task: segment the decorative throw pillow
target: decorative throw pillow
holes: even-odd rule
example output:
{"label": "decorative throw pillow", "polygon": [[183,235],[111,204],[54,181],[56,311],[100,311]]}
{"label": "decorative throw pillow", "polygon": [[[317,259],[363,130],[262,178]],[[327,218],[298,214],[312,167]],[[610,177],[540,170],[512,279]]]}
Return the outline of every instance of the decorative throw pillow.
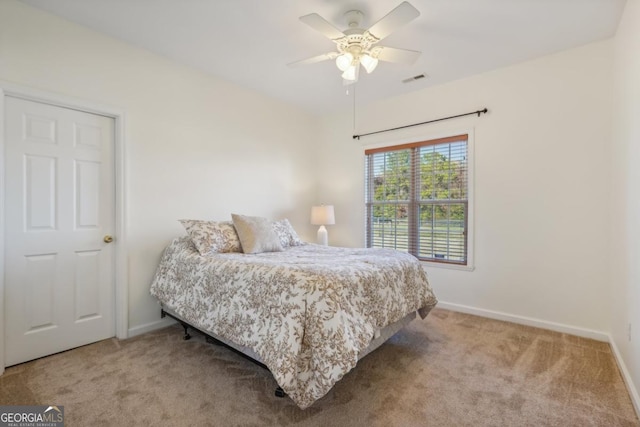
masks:
{"label": "decorative throw pillow", "polygon": [[281,251],[283,250],[278,236],[273,229],[271,221],[265,218],[247,216],[232,214],[233,223],[239,238],[243,252],[252,254],[256,253]]}
{"label": "decorative throw pillow", "polygon": [[232,222],[228,221],[222,222],[198,220],[184,220],[179,220],[186,230],[195,246],[201,255],[205,255],[213,253],[238,252],[242,252],[239,238]]}
{"label": "decorative throw pillow", "polygon": [[287,218],[281,220],[272,222],[272,225],[274,230],[278,236],[282,247],[285,248],[291,246],[298,246],[303,244],[303,243],[290,223]]}

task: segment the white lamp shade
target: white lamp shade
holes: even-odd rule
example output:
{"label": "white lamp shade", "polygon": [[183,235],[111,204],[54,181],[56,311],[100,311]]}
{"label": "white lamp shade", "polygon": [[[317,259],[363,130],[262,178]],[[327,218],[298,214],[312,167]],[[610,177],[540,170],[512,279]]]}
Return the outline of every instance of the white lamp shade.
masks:
{"label": "white lamp shade", "polygon": [[334,205],[322,205],[320,206],[313,206],[311,213],[311,225],[331,225],[335,224]]}
{"label": "white lamp shade", "polygon": [[367,54],[364,54],[360,59],[360,61],[367,73],[370,73],[374,71],[378,64],[378,59],[374,58]]}
{"label": "white lamp shade", "polygon": [[350,67],[353,61],[353,55],[348,52],[338,56],[336,59],[336,65],[340,70],[344,72],[345,71]]}

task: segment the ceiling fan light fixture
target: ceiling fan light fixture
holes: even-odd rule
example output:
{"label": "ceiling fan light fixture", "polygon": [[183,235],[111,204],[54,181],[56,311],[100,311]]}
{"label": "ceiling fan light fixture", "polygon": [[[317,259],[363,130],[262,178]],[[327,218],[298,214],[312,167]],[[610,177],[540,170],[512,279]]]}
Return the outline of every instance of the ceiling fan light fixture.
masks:
{"label": "ceiling fan light fixture", "polygon": [[350,66],[343,72],[342,77],[344,80],[356,82],[358,78],[358,74],[359,64],[355,64],[357,65],[352,65]]}
{"label": "ceiling fan light fixture", "polygon": [[291,68],[300,65],[313,64],[325,60],[335,60],[337,68],[341,71],[344,85],[349,85],[357,82],[361,63],[367,73],[372,73],[378,65],[378,61],[400,63],[412,65],[421,52],[404,49],[393,48],[377,45],[380,41],[399,28],[420,16],[420,12],[407,1],[403,1],[383,17],[367,29],[361,28],[363,13],[357,10],[350,10],[344,14],[348,24],[349,28],[343,31],[337,28],[317,13],[313,13],[300,17],[301,21],[322,34],[336,44],[336,50],[331,52],[288,64]]}
{"label": "ceiling fan light fixture", "polygon": [[352,54],[347,52],[347,53],[340,55],[336,58],[336,65],[341,71],[346,72],[352,64],[353,62],[353,58]]}
{"label": "ceiling fan light fixture", "polygon": [[367,73],[370,73],[374,71],[378,64],[378,60],[379,59],[371,57],[369,54],[365,54],[361,56],[360,61]]}

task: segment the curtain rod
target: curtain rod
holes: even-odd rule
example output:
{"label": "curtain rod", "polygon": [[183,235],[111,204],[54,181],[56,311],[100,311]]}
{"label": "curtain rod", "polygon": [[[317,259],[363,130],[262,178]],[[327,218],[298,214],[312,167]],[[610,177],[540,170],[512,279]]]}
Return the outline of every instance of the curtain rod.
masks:
{"label": "curtain rod", "polygon": [[484,109],[462,114],[441,118],[436,119],[428,121],[392,128],[361,134],[357,135],[353,135],[353,139],[360,139],[360,137],[367,136],[380,133],[402,129],[410,127],[417,126],[441,121],[477,114],[479,118],[481,114],[489,112],[487,108]]}

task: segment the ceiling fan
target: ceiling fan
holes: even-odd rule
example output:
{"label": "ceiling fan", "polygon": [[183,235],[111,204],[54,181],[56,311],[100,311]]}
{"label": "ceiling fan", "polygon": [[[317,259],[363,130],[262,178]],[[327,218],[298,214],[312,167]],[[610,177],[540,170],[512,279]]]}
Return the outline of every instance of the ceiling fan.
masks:
{"label": "ceiling fan", "polygon": [[357,82],[361,64],[368,74],[375,69],[379,61],[398,63],[413,64],[422,52],[376,45],[383,39],[400,27],[419,17],[420,12],[406,0],[366,30],[360,27],[364,14],[356,9],[344,13],[349,28],[344,31],[339,30],[319,15],[314,13],[300,17],[301,21],[318,31],[336,43],[337,51],[330,52],[288,64],[291,67],[311,64],[327,60],[336,60],[337,67],[343,72],[342,77],[345,85]]}

